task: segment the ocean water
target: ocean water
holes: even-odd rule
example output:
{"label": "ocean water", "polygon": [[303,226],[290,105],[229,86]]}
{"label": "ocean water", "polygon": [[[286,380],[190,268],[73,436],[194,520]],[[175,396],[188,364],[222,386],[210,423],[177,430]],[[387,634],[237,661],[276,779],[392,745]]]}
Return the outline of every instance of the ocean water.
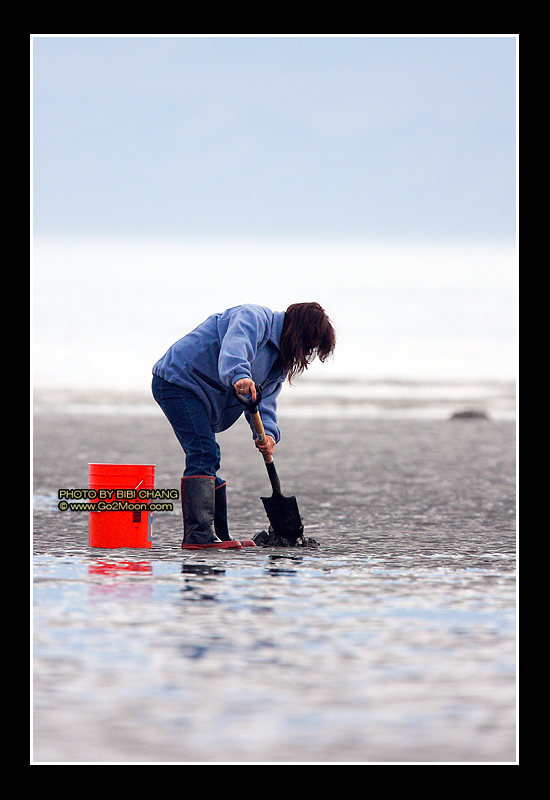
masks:
{"label": "ocean water", "polygon": [[517,262],[514,245],[479,242],[407,243],[290,240],[198,241],[180,240],[36,239],[33,252],[33,373],[36,387],[131,391],[147,390],[152,366],[171,344],[215,312],[242,303],[259,303],[281,311],[294,302],[318,300],[328,312],[337,331],[337,347],[332,362],[312,365],[309,375],[318,381],[492,382],[516,379]]}

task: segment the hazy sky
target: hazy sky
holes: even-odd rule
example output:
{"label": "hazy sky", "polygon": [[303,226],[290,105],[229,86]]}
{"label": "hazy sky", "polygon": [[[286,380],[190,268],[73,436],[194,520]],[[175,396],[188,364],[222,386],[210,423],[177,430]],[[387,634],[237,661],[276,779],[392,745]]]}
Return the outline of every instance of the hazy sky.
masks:
{"label": "hazy sky", "polygon": [[277,236],[374,237],[385,240],[470,238],[512,241],[515,235],[516,35],[374,36],[263,35],[255,36],[64,36],[36,34],[33,40],[33,212],[36,235]]}

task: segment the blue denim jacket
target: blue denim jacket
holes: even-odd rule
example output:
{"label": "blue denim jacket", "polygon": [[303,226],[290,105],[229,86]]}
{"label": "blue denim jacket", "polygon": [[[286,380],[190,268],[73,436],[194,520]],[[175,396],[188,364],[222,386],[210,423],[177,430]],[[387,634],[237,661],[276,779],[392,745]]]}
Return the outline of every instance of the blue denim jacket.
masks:
{"label": "blue denim jacket", "polygon": [[249,414],[233,395],[233,385],[241,378],[252,378],[256,384],[262,386],[263,394],[259,409],[265,430],[277,443],[281,436],[277,420],[276,400],[285,378],[280,359],[279,345],[285,316],[285,312],[274,312],[263,306],[249,304],[233,307],[221,313],[213,314],[194,330],[173,344],[153,368],[153,373],[165,380],[193,391],[205,404],[213,432],[219,432],[228,429],[244,411],[250,424]]}

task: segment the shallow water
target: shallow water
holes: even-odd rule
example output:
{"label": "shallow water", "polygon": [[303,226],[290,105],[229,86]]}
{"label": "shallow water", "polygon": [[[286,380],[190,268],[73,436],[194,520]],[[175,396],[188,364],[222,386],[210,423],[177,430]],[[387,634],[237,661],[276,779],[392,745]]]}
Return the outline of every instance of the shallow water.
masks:
{"label": "shallow water", "polygon": [[[181,553],[181,519],[178,512],[155,515],[151,550],[98,550],[88,548],[88,515],[57,511],[56,488],[86,486],[88,460],[157,463],[157,487],[177,487],[182,460],[162,419],[40,414],[35,421],[34,656],[34,761],[81,763],[513,763],[516,758],[515,591],[515,423],[473,421],[463,422],[348,420],[285,421],[285,438],[276,455],[284,494],[296,494],[308,534],[319,540],[318,548]],[[233,532],[251,534],[264,525],[259,494],[270,494],[264,469],[245,429],[238,426],[220,437]]]}

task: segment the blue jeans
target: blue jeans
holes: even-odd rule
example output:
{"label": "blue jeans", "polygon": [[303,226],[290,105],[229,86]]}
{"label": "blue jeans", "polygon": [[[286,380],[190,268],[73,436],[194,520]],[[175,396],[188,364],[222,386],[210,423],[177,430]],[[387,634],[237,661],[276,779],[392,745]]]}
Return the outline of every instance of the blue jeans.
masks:
{"label": "blue jeans", "polygon": [[193,392],[154,375],[152,382],[152,394],[170,423],[179,442],[184,450],[186,457],[184,476],[206,475],[215,477],[216,488],[224,482],[216,474],[220,468],[221,456],[220,448],[211,429],[205,406]]}

